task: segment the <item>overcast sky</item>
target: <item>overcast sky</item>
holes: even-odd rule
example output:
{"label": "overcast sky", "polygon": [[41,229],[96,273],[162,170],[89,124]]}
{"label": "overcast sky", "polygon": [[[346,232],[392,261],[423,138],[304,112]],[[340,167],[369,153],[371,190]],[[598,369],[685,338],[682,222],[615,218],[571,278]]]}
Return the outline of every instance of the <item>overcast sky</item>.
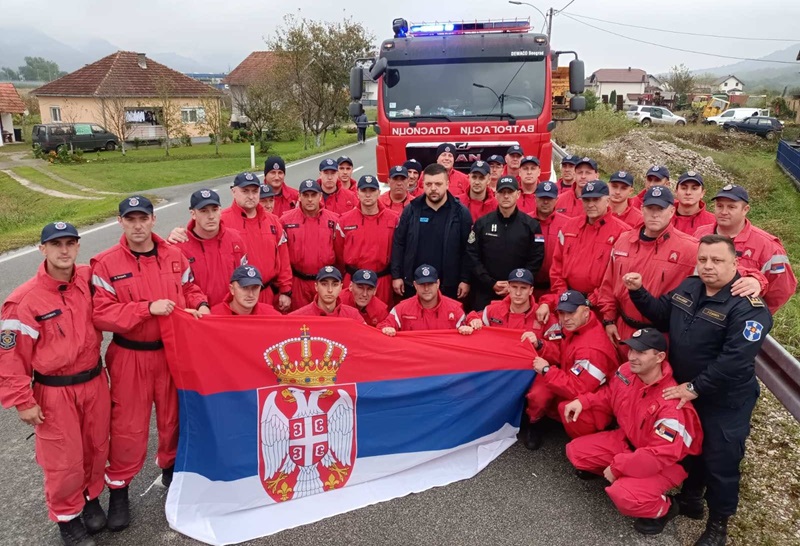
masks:
{"label": "overcast sky", "polygon": [[[366,26],[379,42],[391,36],[391,18],[402,17],[412,21],[529,17],[536,26],[543,23],[542,16],[529,6],[513,6],[502,0],[405,0],[391,3],[378,0],[347,0],[340,2],[297,0],[293,2],[233,0],[138,0],[131,2],[100,0],[36,0],[0,0],[1,25],[32,26],[66,43],[95,38],[104,39],[123,49],[145,52],[173,52],[193,58],[235,67],[249,52],[265,48],[263,37],[273,31],[290,8],[309,18],[333,20],[349,15]],[[731,64],[736,61],[674,51],[637,43],[596,30],[568,18],[566,14],[587,16],[630,24],[691,32],[754,37],[793,38],[800,43],[800,1],[796,0],[722,0],[711,2],[695,0],[646,1],[634,0],[575,0],[562,15],[554,18],[553,48],[577,50],[586,63],[588,72],[605,67],[638,67],[653,73],[665,72],[671,65],[684,63],[693,69]],[[687,36],[642,30],[583,19],[587,23],[632,37],[683,48],[741,57],[759,57],[788,46],[793,42],[744,41]],[[531,2],[544,12],[551,6],[543,0]],[[562,8],[569,0],[560,0],[551,7]]]}

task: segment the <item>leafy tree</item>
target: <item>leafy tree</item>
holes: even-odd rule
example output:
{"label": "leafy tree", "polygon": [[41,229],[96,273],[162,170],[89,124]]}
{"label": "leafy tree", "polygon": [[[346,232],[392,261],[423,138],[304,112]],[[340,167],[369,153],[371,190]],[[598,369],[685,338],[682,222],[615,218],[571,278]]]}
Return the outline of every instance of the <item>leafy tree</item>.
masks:
{"label": "leafy tree", "polygon": [[232,87],[231,96],[233,102],[241,113],[248,118],[250,127],[254,134],[254,140],[260,140],[264,132],[275,133],[284,118],[294,119],[295,123],[299,125],[299,121],[290,111],[294,101],[290,100],[290,90],[280,79],[271,74],[265,73],[254,79],[245,86]]}
{"label": "leafy tree", "polygon": [[669,85],[669,86],[672,91],[678,94],[687,94],[691,93],[695,85],[695,78],[684,64],[680,64],[672,67],[664,81]]}
{"label": "leafy tree", "polygon": [[611,109],[614,110],[616,109],[617,98],[617,94],[616,90],[612,90],[609,97],[609,104],[611,105]]}
{"label": "leafy tree", "polygon": [[590,111],[595,110],[598,103],[598,97],[594,91],[590,89],[586,89],[583,95],[586,100],[586,111]]}
{"label": "leafy tree", "polygon": [[175,137],[182,126],[181,119],[181,109],[179,104],[176,100],[172,83],[166,78],[161,77],[156,81],[156,93],[157,91],[156,103],[159,108],[157,112],[157,120],[164,130],[165,136],[165,154],[168,158],[170,154],[171,139]]}
{"label": "leafy tree", "polygon": [[202,120],[198,120],[199,126],[214,135],[215,155],[219,156],[219,147],[221,143],[222,136],[230,124],[230,111],[226,109],[219,94],[211,91],[200,100],[205,114]]}
{"label": "leafy tree", "polygon": [[20,77],[18,71],[12,69],[8,67],[2,67],[0,70],[0,78],[11,81],[19,81]]}

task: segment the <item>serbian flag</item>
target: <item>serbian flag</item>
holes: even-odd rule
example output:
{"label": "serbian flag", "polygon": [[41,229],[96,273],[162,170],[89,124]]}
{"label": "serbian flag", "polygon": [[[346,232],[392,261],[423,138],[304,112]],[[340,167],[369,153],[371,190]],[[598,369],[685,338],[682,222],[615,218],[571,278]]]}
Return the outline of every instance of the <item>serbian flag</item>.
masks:
{"label": "serbian flag", "polygon": [[309,317],[194,317],[178,312],[160,320],[167,359],[179,393],[180,435],[174,478],[168,496],[165,513],[172,529],[209,544],[232,544],[275,533],[368,505],[472,477],[514,443],[523,406],[523,397],[533,378],[531,345],[520,341],[520,331],[485,328],[465,337],[454,331],[408,332],[390,338],[374,329],[348,319]]}

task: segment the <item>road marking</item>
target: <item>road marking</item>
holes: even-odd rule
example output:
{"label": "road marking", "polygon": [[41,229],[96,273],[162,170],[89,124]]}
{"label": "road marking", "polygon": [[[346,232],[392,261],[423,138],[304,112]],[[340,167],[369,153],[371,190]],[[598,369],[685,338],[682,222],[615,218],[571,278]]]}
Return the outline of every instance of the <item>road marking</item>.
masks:
{"label": "road marking", "polygon": [[168,490],[166,489],[168,488],[162,484],[161,480],[161,476],[158,476],[155,480],[144,492],[140,494],[140,497],[143,497],[155,486],[160,489]]}
{"label": "road marking", "polygon": [[352,170],[353,174],[354,173],[364,168],[362,167],[364,166],[360,166]]}
{"label": "road marking", "polygon": [[[350,145],[332,150],[328,152],[323,153],[301,160],[294,162],[286,167],[289,168],[323,157],[330,157],[331,152],[336,152],[359,146],[358,142]],[[368,141],[375,140],[377,137],[372,137],[374,138],[368,139]]]}

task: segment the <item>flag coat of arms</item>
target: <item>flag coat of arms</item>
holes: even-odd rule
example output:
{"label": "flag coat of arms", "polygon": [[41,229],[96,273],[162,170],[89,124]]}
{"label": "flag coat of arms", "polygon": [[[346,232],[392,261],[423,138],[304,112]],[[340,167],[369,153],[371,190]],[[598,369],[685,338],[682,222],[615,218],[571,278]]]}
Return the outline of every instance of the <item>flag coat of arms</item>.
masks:
{"label": "flag coat of arms", "polygon": [[520,331],[485,328],[468,337],[453,331],[407,332],[390,339],[375,329],[345,319],[310,317],[249,317],[205,316],[199,321],[187,314],[175,313],[160,320],[169,365],[179,393],[180,435],[174,478],[167,497],[166,516],[173,529],[208,544],[232,544],[274,533],[368,505],[472,477],[514,443],[525,395],[533,379],[531,345],[520,341]]}

